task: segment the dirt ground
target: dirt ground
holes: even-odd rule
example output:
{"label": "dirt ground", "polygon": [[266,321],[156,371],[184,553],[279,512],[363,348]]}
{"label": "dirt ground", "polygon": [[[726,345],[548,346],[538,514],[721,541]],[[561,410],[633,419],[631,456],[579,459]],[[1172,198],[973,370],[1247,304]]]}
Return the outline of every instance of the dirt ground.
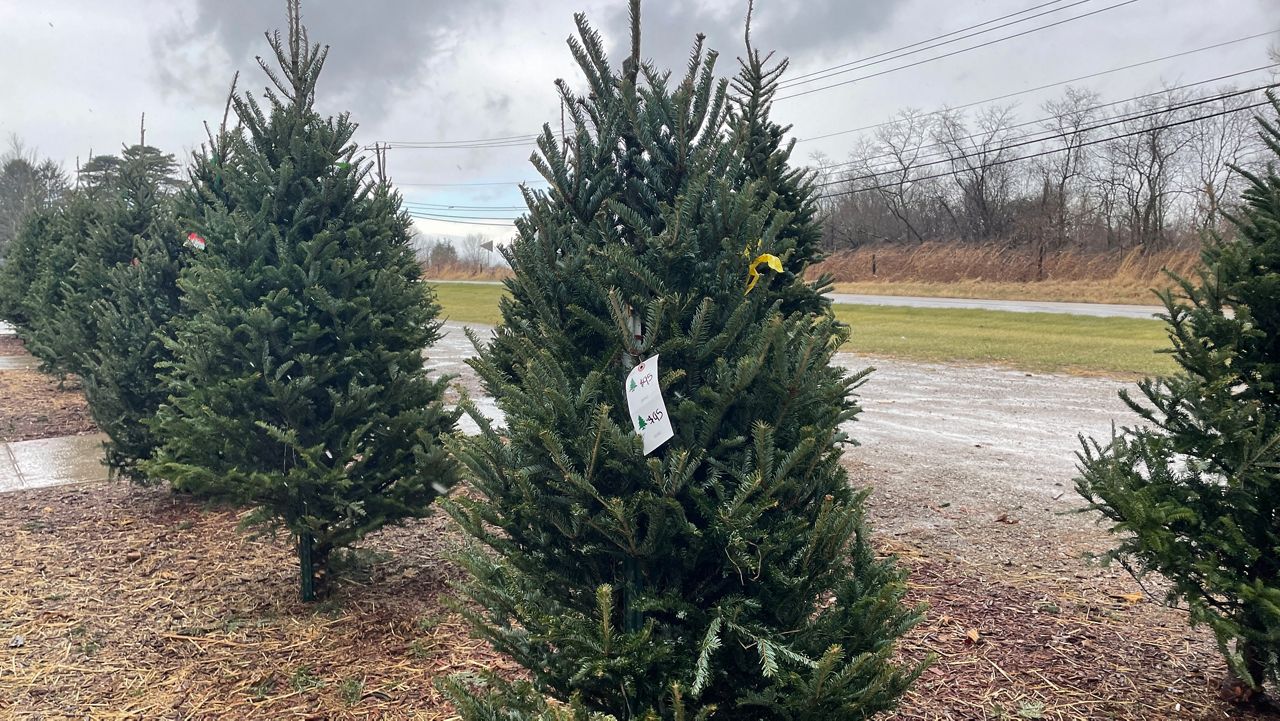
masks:
{"label": "dirt ground", "polygon": [[[173,718],[449,719],[451,712],[431,682],[442,674],[490,668],[514,674],[511,664],[468,636],[461,619],[444,602],[459,571],[446,558],[459,541],[441,514],[372,535],[339,571],[341,582],[333,598],[312,607],[296,602],[294,557],[284,538],[252,538],[239,528],[239,512],[196,505],[164,490],[91,483],[0,495],[0,719]],[[906,662],[935,657],[892,719],[1261,719],[1217,699],[1217,683],[1225,671],[1209,634],[1187,628],[1185,613],[1160,606],[1123,572],[1089,563],[1082,556],[1108,547],[1106,532],[1080,513],[1070,485],[1076,430],[1102,434],[1120,411],[1115,381],[877,361],[878,371],[862,391],[866,412],[851,430],[865,444],[845,454],[853,482],[875,486],[868,511],[876,545],[910,570],[910,600],[928,604],[925,620],[900,643]],[[436,368],[465,373],[465,347],[452,332],[430,361]],[[868,360],[843,356],[840,362],[859,367]],[[479,390],[472,378],[462,378],[472,394]]]}

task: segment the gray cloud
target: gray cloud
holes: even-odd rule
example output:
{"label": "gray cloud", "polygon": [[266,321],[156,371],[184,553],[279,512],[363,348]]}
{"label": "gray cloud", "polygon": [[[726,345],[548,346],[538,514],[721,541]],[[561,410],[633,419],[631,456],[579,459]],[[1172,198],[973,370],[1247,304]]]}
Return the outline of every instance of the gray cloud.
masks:
{"label": "gray cloud", "polygon": [[[810,0],[806,2],[789,2],[785,0],[756,0],[752,23],[752,46],[765,53],[775,51],[775,60],[790,56],[812,58],[840,50],[845,55],[857,55],[859,42],[883,29],[903,3],[892,0]],[[735,58],[745,55],[744,33],[747,1],[741,1],[714,6],[696,3],[645,3],[642,8],[642,55],[660,68],[683,72],[697,32],[707,35],[705,46],[721,53],[716,67],[721,75],[733,75],[738,68]],[[629,42],[629,16],[626,2],[619,2],[607,16],[598,19],[598,28],[608,33],[611,54],[620,60]]]}
{"label": "gray cloud", "polygon": [[[333,108],[360,107],[366,114],[381,114],[400,93],[421,88],[424,74],[433,62],[448,54],[458,39],[479,36],[488,18],[501,4],[496,0],[472,0],[468,2],[403,2],[399,0],[363,0],[359,3],[333,2],[304,2],[303,19],[312,42],[332,46],[321,82],[322,105]],[[270,53],[263,31],[286,26],[284,3],[258,0],[196,0],[193,14],[179,27],[175,27],[152,40],[157,62],[157,77],[165,91],[198,95],[224,93],[230,77],[219,79],[210,86],[192,86],[192,78],[206,78],[209,66],[220,50],[234,67],[243,68],[241,87],[250,91],[259,87],[263,79],[252,58]]]}

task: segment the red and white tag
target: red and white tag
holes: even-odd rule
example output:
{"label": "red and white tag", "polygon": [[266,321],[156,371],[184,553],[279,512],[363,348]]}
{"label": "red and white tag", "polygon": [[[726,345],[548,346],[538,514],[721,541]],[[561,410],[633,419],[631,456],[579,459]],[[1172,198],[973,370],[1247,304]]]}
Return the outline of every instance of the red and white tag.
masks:
{"label": "red and white tag", "polygon": [[196,250],[201,250],[205,249],[207,242],[205,238],[194,232],[189,232],[187,238],[188,243]]}

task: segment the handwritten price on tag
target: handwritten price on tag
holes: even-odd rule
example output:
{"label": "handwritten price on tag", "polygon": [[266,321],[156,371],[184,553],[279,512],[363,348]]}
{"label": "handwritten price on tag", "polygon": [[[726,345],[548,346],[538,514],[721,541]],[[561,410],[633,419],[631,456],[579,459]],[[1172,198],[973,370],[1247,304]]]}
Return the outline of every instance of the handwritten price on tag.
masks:
{"label": "handwritten price on tag", "polygon": [[647,455],[674,436],[670,420],[666,413],[665,404],[658,381],[658,356],[656,355],[633,367],[624,382],[629,413],[634,420],[633,424],[635,432],[642,436],[644,452]]}

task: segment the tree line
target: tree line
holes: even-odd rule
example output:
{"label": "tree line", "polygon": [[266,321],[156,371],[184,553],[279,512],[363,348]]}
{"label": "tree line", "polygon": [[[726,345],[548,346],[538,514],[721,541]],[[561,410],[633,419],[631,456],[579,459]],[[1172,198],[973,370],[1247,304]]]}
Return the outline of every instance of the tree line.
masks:
{"label": "tree line", "polygon": [[1024,120],[1013,105],[927,112],[907,108],[862,139],[843,162],[820,156],[814,159],[825,191],[825,248],[835,251],[876,244],[948,242],[1056,249],[1112,250],[1194,248],[1207,232],[1231,233],[1222,213],[1231,209],[1247,181],[1240,171],[1258,171],[1266,161],[1265,149],[1254,128],[1260,92],[1228,84],[1214,89],[1190,86],[1166,89],[1122,103],[1103,103],[1098,92],[1074,87],[1040,105],[1033,119]]}

